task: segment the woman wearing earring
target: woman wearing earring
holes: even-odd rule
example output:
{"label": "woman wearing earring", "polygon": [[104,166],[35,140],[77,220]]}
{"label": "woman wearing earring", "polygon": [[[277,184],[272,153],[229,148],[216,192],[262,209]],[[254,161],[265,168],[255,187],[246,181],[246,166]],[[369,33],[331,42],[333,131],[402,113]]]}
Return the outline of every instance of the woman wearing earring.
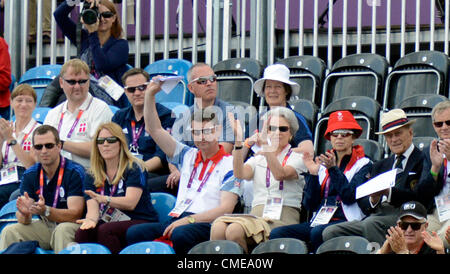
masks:
{"label": "woman wearing earring", "polygon": [[339,222],[361,220],[365,216],[359,207],[355,198],[356,188],[367,181],[368,175],[372,167],[372,161],[365,156],[363,147],[358,145],[354,146],[353,142],[361,135],[362,129],[349,111],[336,111],[331,114],[324,137],[331,141],[332,149],[317,157],[313,161],[313,155],[305,152],[303,160],[309,171],[310,176],[306,176],[306,181],[303,204],[304,208],[312,212],[316,212],[315,216],[311,221],[277,228],[271,231],[270,239],[279,238],[296,238],[309,243],[310,251],[315,252],[322,242],[322,231],[328,226]]}
{"label": "woman wearing earring", "polygon": [[[127,40],[122,38],[122,29],[114,3],[108,0],[84,0],[91,4],[91,8],[98,7],[98,20],[92,24],[85,23],[81,20],[84,28],[81,32],[81,47],[80,58],[88,64],[91,70],[91,74],[97,79],[104,75],[107,75],[120,85],[122,85],[121,77],[127,71],[127,67],[129,48]],[[73,44],[77,45],[77,24],[68,17],[75,7],[68,4],[67,1],[63,1],[54,13],[55,20],[65,36],[68,37]]]}
{"label": "woman wearing earring", "polygon": [[307,171],[300,154],[293,151],[289,141],[298,129],[298,123],[294,113],[287,108],[281,107],[268,111],[264,117],[264,127],[259,137],[263,149],[244,163],[244,157],[242,152],[243,144],[243,133],[239,122],[232,115],[228,117],[235,133],[236,140],[233,152],[233,164],[234,176],[239,179],[253,180],[253,192],[254,198],[252,204],[251,216],[228,216],[220,217],[214,221],[211,230],[211,240],[231,240],[237,242],[248,253],[250,249],[260,242],[267,240],[271,229],[280,226],[298,223],[300,216],[300,208],[304,183],[303,172]]}
{"label": "woman wearing earring", "polygon": [[91,167],[86,176],[85,183],[87,211],[85,219],[76,221],[82,225],[75,235],[75,242],[97,242],[109,248],[112,254],[118,254],[126,245],[126,231],[132,225],[158,221],[158,216],[150,201],[150,196],[146,187],[146,175],[142,162],[129,152],[127,143],[121,127],[111,122],[99,126],[94,137],[94,141],[91,153]]}

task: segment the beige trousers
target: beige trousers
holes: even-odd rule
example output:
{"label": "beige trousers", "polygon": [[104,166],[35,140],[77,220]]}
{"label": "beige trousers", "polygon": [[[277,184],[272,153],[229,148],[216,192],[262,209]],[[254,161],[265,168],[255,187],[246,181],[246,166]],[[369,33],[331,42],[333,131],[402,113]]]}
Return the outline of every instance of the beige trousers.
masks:
{"label": "beige trousers", "polygon": [[450,244],[446,241],[445,237],[447,228],[450,226],[450,220],[441,223],[438,216],[437,209],[434,209],[433,214],[431,214],[427,216],[427,220],[429,224],[427,230],[429,232],[436,231],[438,235],[442,240],[444,243],[445,248],[450,248]]}
{"label": "beige trousers", "polygon": [[67,222],[58,224],[47,220],[45,218],[42,220],[33,220],[32,224],[26,225],[19,223],[7,226],[2,230],[0,238],[0,250],[3,250],[13,243],[23,241],[38,241],[40,247],[46,250],[54,250],[55,253],[58,253],[69,245],[69,244],[74,242],[75,238],[75,233],[80,226],[79,224]]}
{"label": "beige trousers", "polygon": [[[37,0],[30,0],[29,3],[28,9],[29,29],[29,34],[34,35],[36,34],[37,14]],[[51,0],[44,0],[42,1],[43,5],[42,14],[43,18],[41,19],[42,21],[42,30],[50,32],[51,30],[51,19],[52,15],[51,10]]]}

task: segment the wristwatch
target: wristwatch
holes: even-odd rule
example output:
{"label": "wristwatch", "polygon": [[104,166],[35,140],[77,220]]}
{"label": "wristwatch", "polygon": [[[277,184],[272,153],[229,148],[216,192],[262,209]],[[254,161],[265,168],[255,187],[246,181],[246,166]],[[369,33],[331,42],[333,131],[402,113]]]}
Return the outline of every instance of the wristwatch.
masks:
{"label": "wristwatch", "polygon": [[190,224],[192,224],[196,222],[195,218],[190,215],[186,217],[188,218],[187,219]]}
{"label": "wristwatch", "polygon": [[48,206],[47,205],[45,211],[44,215],[45,217],[49,217],[50,215],[50,207]]}
{"label": "wristwatch", "polygon": [[17,144],[17,140],[13,139],[12,140],[7,142],[8,147],[9,146],[13,146]]}

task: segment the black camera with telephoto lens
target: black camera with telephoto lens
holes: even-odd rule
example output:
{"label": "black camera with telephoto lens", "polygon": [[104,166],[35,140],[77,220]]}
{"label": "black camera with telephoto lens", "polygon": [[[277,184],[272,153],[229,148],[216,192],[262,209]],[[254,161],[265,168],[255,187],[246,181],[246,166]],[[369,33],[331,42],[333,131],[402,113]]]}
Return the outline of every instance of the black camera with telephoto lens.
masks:
{"label": "black camera with telephoto lens", "polygon": [[98,8],[95,4],[91,9],[91,3],[88,2],[84,2],[83,9],[81,15],[84,23],[88,25],[89,25],[93,24],[97,22],[99,11],[98,13]]}

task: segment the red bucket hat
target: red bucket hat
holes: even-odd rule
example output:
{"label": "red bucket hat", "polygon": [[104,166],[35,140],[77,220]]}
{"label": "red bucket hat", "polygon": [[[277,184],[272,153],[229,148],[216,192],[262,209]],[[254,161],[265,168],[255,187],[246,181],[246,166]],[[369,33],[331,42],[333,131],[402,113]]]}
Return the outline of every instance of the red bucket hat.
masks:
{"label": "red bucket hat", "polygon": [[335,130],[345,129],[352,130],[355,132],[355,137],[358,138],[362,133],[362,129],[358,123],[356,121],[353,116],[351,112],[343,110],[341,111],[336,111],[332,113],[331,113],[330,117],[328,121],[327,129],[324,135],[324,137],[328,140],[330,140],[330,134]]}

